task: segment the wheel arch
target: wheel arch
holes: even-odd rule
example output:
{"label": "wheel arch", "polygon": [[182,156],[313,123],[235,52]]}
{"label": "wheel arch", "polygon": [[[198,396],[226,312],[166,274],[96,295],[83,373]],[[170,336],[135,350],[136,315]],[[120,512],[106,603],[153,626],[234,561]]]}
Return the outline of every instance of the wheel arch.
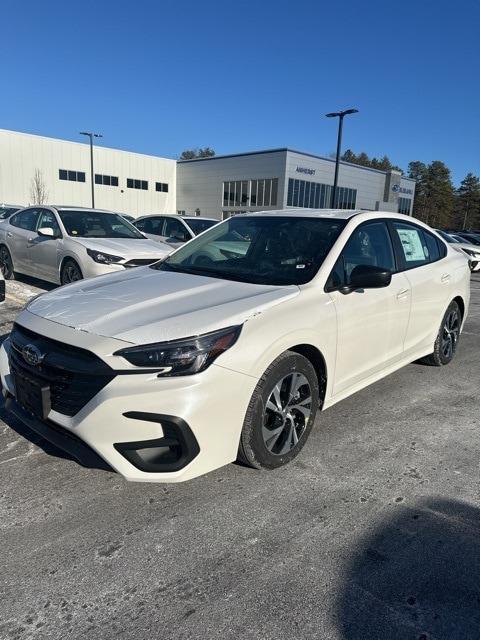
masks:
{"label": "wheel arch", "polygon": [[320,350],[312,344],[302,343],[303,344],[292,345],[288,350],[303,356],[309,360],[315,369],[319,385],[320,395],[320,408],[321,410],[325,399],[327,384],[327,367],[325,359]]}
{"label": "wheel arch", "polygon": [[465,316],[465,303],[462,297],[459,295],[460,296],[456,296],[452,301],[457,303],[460,309],[462,320],[462,322]]}
{"label": "wheel arch", "polygon": [[59,269],[59,278],[61,275],[61,273],[64,266],[67,261],[71,261],[75,263],[78,267],[83,277],[83,272],[79,262],[77,258],[72,255],[66,255],[63,256],[60,262]]}

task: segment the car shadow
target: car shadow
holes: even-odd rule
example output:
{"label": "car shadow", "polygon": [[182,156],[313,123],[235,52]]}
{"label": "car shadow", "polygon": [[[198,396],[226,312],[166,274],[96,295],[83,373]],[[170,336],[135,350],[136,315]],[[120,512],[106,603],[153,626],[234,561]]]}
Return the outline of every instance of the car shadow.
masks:
{"label": "car shadow", "polygon": [[56,288],[61,285],[55,284],[22,274],[16,273],[14,282],[18,282],[37,288],[41,289],[45,291],[50,291]]}
{"label": "car shadow", "polygon": [[352,559],[345,574],[344,585],[338,599],[337,614],[342,640],[478,640],[480,634],[480,508],[457,500],[433,498],[424,500],[413,506],[398,505],[398,513],[364,540]]}

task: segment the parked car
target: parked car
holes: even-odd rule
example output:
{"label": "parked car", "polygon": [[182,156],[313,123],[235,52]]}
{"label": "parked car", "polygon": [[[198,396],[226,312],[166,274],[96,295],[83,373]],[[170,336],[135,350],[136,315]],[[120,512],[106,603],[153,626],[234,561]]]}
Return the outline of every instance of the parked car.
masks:
{"label": "parked car", "polygon": [[151,215],[139,217],[135,220],[134,225],[148,237],[153,240],[164,242],[176,248],[180,246],[185,242],[190,240],[204,231],[219,223],[219,220],[212,218],[196,216],[181,216],[173,214],[166,215]]}
{"label": "parked car", "polygon": [[12,213],[14,213],[22,208],[21,206],[10,205],[2,204],[4,205],[0,205],[0,222],[4,220],[6,220],[14,214]]}
{"label": "parked car", "polygon": [[58,284],[65,284],[85,278],[156,262],[173,250],[170,246],[149,240],[119,214],[99,210],[46,206],[33,206],[18,211],[0,226],[0,263],[5,279],[13,278],[16,272],[35,277]]}
{"label": "parked car", "polygon": [[[177,482],[187,480],[240,458],[257,469],[275,469],[293,460],[305,444],[319,412],[420,357],[433,366],[447,365],[454,357],[470,300],[470,275],[467,260],[424,224],[401,214],[356,211],[298,210],[249,214],[233,217],[206,231],[157,264],[70,285],[36,297],[18,317],[10,336],[0,347],[0,374],[8,409],[40,434],[81,459],[95,452],[128,480]],[[208,254],[210,244],[237,242],[238,236],[248,243],[248,250],[240,255],[235,251],[215,254],[208,264],[196,265],[197,254]]]}
{"label": "parked car", "polygon": [[472,232],[457,231],[455,235],[460,237],[467,241],[468,242],[477,246],[480,246],[480,235],[478,235]]}
{"label": "parked car", "polygon": [[471,272],[480,270],[480,248],[468,242],[463,238],[454,234],[450,234],[438,229],[436,230],[445,241],[452,245],[453,248],[465,254],[469,260]]}

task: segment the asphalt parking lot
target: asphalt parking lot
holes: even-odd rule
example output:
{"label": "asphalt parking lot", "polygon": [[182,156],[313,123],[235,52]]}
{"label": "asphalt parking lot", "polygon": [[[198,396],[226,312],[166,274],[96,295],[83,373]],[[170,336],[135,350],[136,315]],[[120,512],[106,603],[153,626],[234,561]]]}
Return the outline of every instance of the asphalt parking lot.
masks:
{"label": "asphalt parking lot", "polygon": [[[302,455],[288,467],[266,474],[234,464],[182,485],[129,484],[112,472],[82,467],[8,417],[0,404],[0,639],[54,639],[252,639],[389,640],[478,639],[480,635],[480,506],[479,471],[480,279],[473,276],[470,315],[453,364],[439,369],[413,364],[322,413]],[[43,288],[30,281],[7,285],[10,297],[0,314],[0,336],[6,336],[22,301]]]}

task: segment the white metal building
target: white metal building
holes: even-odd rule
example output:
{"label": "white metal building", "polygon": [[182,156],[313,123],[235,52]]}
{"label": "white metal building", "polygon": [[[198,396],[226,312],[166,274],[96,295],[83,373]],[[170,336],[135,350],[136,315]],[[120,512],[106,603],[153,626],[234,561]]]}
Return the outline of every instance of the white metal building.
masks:
{"label": "white metal building", "polygon": [[[37,170],[45,186],[47,203],[91,207],[90,149],[88,144],[61,140],[0,129],[0,202],[25,206],[33,202],[32,181]],[[136,216],[148,213],[170,213],[176,211],[176,161],[169,159],[95,146],[94,150],[95,192],[95,206]]]}
{"label": "white metal building", "polygon": [[[177,211],[189,214],[199,210],[201,215],[223,218],[241,212],[295,207],[330,208],[335,163],[333,159],[282,148],[277,149],[185,161],[179,161],[177,165]],[[405,177],[396,171],[382,171],[341,162],[339,172],[339,186],[335,207],[348,209],[381,210],[411,214],[416,181]]]}
{"label": "white metal building", "polygon": [[[94,182],[96,207],[138,216],[150,213],[179,213],[204,215],[221,219],[240,212],[296,207],[330,208],[335,163],[333,159],[296,151],[285,148],[181,161],[117,150],[94,145]],[[32,185],[35,174],[39,175],[46,191],[45,203],[91,207],[90,145],[0,129],[0,203],[25,206],[35,202]],[[335,206],[341,208],[397,211],[411,215],[416,182],[395,171],[386,172],[342,162],[340,166],[338,191]]]}

